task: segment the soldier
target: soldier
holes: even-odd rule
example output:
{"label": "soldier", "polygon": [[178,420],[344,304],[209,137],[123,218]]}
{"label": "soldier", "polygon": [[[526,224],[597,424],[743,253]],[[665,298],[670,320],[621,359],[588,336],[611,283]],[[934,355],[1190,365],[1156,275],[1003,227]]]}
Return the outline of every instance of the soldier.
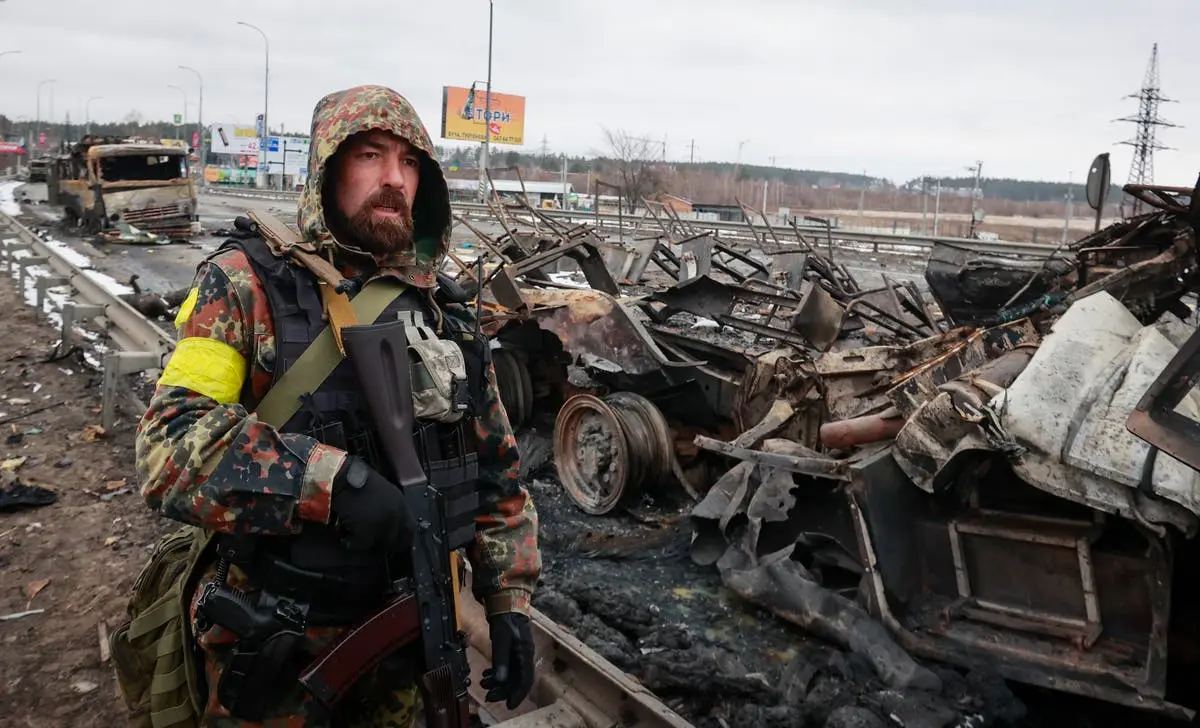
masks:
{"label": "soldier", "polygon": [[[176,320],[180,338],[137,433],[137,464],[143,498],[164,516],[214,532],[234,565],[221,571],[228,584],[250,595],[282,589],[309,601],[302,647],[285,656],[272,671],[265,714],[248,714],[222,701],[264,690],[262,684],[244,685],[229,667],[239,638],[220,624],[209,624],[196,610],[206,584],[220,577],[212,556],[190,601],[193,632],[203,659],[207,690],[201,723],[225,727],[261,722],[273,726],[314,725],[409,726],[417,703],[413,652],[400,652],[360,679],[331,716],[296,681],[301,666],[339,634],[381,606],[399,561],[387,558],[411,540],[411,519],[399,490],[380,473],[378,447],[365,404],[373,383],[356,381],[348,361],[331,364],[323,381],[303,368],[321,363],[303,356],[315,338],[342,315],[333,290],[244,217],[236,222],[242,232],[200,265],[191,291]],[[408,319],[435,342],[453,342],[430,360],[458,362],[446,372],[431,365],[427,374],[457,378],[442,388],[425,383],[424,395],[448,392],[467,407],[467,417],[418,422],[446,458],[458,457],[457,482],[448,485],[447,518],[458,528],[473,569],[474,592],[487,609],[494,660],[482,683],[489,700],[503,700],[513,708],[527,695],[533,681],[533,650],[528,613],[541,566],[534,504],[518,480],[518,451],[499,396],[488,350],[463,295],[436,272],[447,251],[451,222],[448,189],[422,122],[405,98],[385,87],[361,86],[325,96],[314,109],[308,178],[300,200],[298,222],[303,238],[296,246],[329,263],[359,291],[371,280],[390,277],[405,285],[375,321]],[[427,414],[455,410],[444,401],[423,409]]]}

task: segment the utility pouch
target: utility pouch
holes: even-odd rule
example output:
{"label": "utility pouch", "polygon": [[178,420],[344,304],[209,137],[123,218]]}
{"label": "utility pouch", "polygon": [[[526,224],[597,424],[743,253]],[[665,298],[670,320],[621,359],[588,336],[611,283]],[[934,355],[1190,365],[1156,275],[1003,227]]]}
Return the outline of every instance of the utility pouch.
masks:
{"label": "utility pouch", "polygon": [[127,610],[128,619],[110,635],[109,644],[121,693],[129,710],[128,725],[138,728],[188,728],[199,725],[204,699],[200,663],[195,651],[189,616],[189,601],[200,575],[199,566],[209,547],[212,533],[189,526],[163,538],[138,576]]}
{"label": "utility pouch", "polygon": [[401,319],[404,323],[410,356],[414,415],[419,420],[427,420],[451,424],[457,423],[467,412],[470,400],[465,359],[461,347],[453,341],[439,339],[434,332],[424,325],[418,312],[402,312]]}

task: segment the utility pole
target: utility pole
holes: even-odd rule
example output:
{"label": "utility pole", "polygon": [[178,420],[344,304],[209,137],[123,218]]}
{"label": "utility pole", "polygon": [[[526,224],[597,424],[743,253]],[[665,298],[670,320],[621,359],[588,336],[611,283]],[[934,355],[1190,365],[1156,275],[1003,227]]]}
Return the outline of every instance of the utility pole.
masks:
{"label": "utility pole", "polygon": [[565,152],[562,156],[562,209],[564,210],[568,209],[568,161]]}
{"label": "utility pole", "polygon": [[485,137],[480,162],[479,183],[480,201],[485,203],[487,199],[486,182],[486,177],[489,160],[491,109],[492,60],[493,50],[494,12],[494,0],[489,0],[488,58],[486,88],[485,114],[484,118],[485,124]]}
{"label": "utility pole", "polygon": [[[47,79],[39,82],[37,86],[37,91],[36,132],[33,142],[35,150],[40,151],[42,130],[41,123],[41,90],[43,85],[56,83],[56,79]],[[31,160],[35,156],[31,153]],[[51,111],[51,117],[53,116]]]}
{"label": "utility pole", "polygon": [[206,165],[206,151],[204,143],[203,106],[204,90],[203,77],[196,69],[186,66],[181,65],[179,68],[190,72],[196,75],[199,83],[199,109],[197,123],[197,131],[199,135],[199,163],[201,170],[201,184],[204,184],[204,178],[203,171]]}
{"label": "utility pole", "polygon": [[940,195],[942,187],[940,178],[936,182],[935,204],[933,222],[933,237],[937,237],[939,232]]}
{"label": "utility pole", "polygon": [[922,235],[928,234],[927,218],[928,210],[927,178],[922,175],[921,182],[922,206]]}
{"label": "utility pole", "polygon": [[101,100],[103,97],[96,96],[88,98],[85,104],[85,134],[91,134],[91,129],[90,104],[93,100]]}
{"label": "utility pole", "polygon": [[859,228],[865,227],[864,209],[865,205],[865,195],[867,184],[867,171],[864,169],[863,174],[864,179],[860,191],[860,198],[858,208]]}
{"label": "utility pole", "polygon": [[975,179],[971,197],[970,210],[971,214],[970,219],[970,226],[969,237],[974,238],[979,219],[977,207],[977,200],[981,200],[981,188],[982,160],[977,160],[975,165],[966,169],[975,173]]}
{"label": "utility pole", "polygon": [[237,21],[237,24],[252,28],[262,36],[265,46],[264,93],[263,122],[263,129],[259,145],[262,162],[258,176],[258,187],[266,187],[268,171],[266,165],[266,150],[269,133],[268,107],[269,103],[269,40],[265,32],[256,26],[243,21]]}
{"label": "utility pole", "polygon": [[744,146],[751,140],[747,139],[739,141],[737,158],[731,176],[727,179],[725,191],[725,196],[727,200],[729,197],[729,192],[730,180],[736,179],[740,167],[740,163]]}
{"label": "utility pole", "polygon": [[1062,237],[1062,244],[1065,246],[1068,241],[1069,233],[1069,228],[1073,212],[1073,187],[1070,182],[1070,174],[1067,191],[1065,195],[1065,215],[1063,232]]}
{"label": "utility pole", "polygon": [[694,164],[695,160],[695,141],[693,137],[690,144],[690,149],[689,164]]}

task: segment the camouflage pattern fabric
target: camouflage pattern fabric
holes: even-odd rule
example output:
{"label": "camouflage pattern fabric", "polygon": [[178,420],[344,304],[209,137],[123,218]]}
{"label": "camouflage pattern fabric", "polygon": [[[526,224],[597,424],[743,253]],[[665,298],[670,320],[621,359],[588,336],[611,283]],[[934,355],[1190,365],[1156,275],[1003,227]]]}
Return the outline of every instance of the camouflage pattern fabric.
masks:
{"label": "camouflage pattern fabric", "polygon": [[[222,533],[285,535],[300,533],[306,522],[330,522],[332,482],[347,454],[303,434],[280,432],[254,417],[253,408],[270,386],[275,360],[275,334],[265,292],[243,252],[229,249],[201,263],[194,281],[194,306],[177,320],[180,339],[137,430],[136,463],[142,496],[150,507],[169,518]],[[394,132],[426,152],[413,219],[419,230],[423,219],[440,231],[432,255],[405,254],[373,265],[351,254],[335,256],[345,275],[365,274],[396,277],[408,284],[431,289],[436,268],[447,248],[450,214],[445,182],[433,158],[430,139],[410,105],[396,93],[380,87],[362,87],[326,96],[315,110],[310,173],[298,217],[307,238],[332,245],[334,254],[342,252],[325,227],[320,190],[325,163],[341,142],[356,132],[379,127]],[[518,483],[519,462],[515,439],[497,389],[494,368],[488,365],[483,413],[474,420],[480,455],[480,507],[475,541],[466,554],[472,563],[475,594],[490,613],[527,612],[542,567],[537,541],[537,514],[528,492]],[[203,639],[211,679],[223,667],[216,628]],[[464,306],[449,306],[441,312],[473,324],[473,313]],[[267,725],[302,725],[294,716]],[[407,698],[383,701],[404,708]],[[312,640],[328,639],[329,635],[313,633]]]}

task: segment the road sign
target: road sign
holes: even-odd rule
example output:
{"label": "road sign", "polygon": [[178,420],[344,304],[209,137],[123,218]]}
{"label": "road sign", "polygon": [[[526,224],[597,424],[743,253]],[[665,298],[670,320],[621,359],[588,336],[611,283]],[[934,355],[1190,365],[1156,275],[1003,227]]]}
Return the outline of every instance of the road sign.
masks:
{"label": "road sign", "polygon": [[182,114],[174,114],[174,125],[178,126],[182,125],[183,119]]}

